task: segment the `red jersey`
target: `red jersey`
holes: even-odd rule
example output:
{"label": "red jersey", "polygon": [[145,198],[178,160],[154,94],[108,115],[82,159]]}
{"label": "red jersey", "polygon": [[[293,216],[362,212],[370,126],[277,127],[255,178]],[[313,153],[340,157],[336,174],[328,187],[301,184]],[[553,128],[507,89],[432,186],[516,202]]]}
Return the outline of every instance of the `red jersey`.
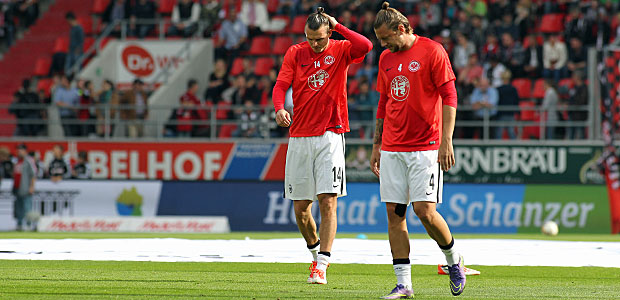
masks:
{"label": "red jersey", "polygon": [[416,35],[414,43],[410,49],[393,53],[386,49],[380,56],[377,83],[377,92],[387,95],[386,114],[383,127],[383,140],[381,149],[386,151],[403,152],[431,150],[435,150],[439,148],[442,127],[442,115],[443,107],[438,88],[448,82],[455,79],[448,55],[442,45],[430,39]]}
{"label": "red jersey", "polygon": [[364,56],[354,60],[351,55],[351,42],[347,40],[330,40],[327,49],[320,53],[315,53],[307,42],[291,46],[285,55],[283,64],[277,79],[293,86],[293,111],[292,122],[289,133],[291,137],[321,136],[327,130],[337,133],[349,132],[347,101],[347,73],[349,64],[363,62]]}

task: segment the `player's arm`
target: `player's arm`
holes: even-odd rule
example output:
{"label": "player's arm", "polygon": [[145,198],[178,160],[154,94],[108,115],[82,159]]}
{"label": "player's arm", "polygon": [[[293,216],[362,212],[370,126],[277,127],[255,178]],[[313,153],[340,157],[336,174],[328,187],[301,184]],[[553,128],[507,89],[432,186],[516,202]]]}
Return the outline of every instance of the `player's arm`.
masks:
{"label": "player's arm", "polygon": [[284,108],[285,98],[286,92],[292,83],[295,76],[295,71],[296,65],[295,58],[295,54],[291,47],[287,51],[284,57],[284,60],[277,78],[272,94],[272,100],[276,114],[276,122],[279,126],[288,127],[291,125],[291,115]]}
{"label": "player's arm", "polygon": [[291,119],[290,115],[284,108],[285,98],[286,92],[290,84],[285,82],[281,80],[277,80],[272,93],[272,99],[276,113],[276,123],[280,126],[285,127],[289,127],[291,123]]}
{"label": "player's arm", "polygon": [[352,60],[362,57],[372,50],[373,46],[370,40],[364,36],[354,31],[349,29],[341,24],[339,24],[335,18],[326,14],[324,14],[329,20],[332,28],[339,33],[344,37],[351,42],[351,47],[350,54]]}
{"label": "player's arm", "polygon": [[382,93],[380,95],[380,100],[378,105],[376,121],[375,134],[373,141],[373,145],[370,162],[371,171],[378,177],[380,176],[380,151],[382,143],[382,139],[383,127],[385,115],[385,109],[387,101],[387,95]]}
{"label": "player's arm", "polygon": [[454,80],[451,80],[439,87],[439,92],[442,98],[443,109],[442,114],[443,119],[442,130],[442,137],[439,150],[439,159],[440,165],[443,171],[448,171],[455,163],[455,159],[452,141],[455,124],[457,101],[457,95]]}

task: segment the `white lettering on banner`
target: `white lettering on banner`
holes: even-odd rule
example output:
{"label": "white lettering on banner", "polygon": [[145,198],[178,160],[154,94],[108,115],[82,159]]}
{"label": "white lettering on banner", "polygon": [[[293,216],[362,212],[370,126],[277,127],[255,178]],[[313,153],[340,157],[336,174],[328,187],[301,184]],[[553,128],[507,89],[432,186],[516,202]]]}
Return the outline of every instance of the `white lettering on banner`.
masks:
{"label": "white lettering on banner", "polygon": [[129,178],[134,179],[144,179],[146,178],[146,174],[144,172],[140,172],[139,169],[139,153],[136,151],[131,151],[129,157],[129,161],[130,165],[129,170]]}
{"label": "white lettering on banner", "polygon": [[486,201],[469,201],[467,195],[462,193],[455,193],[449,201],[451,213],[445,218],[450,226],[491,227],[528,227],[530,226],[539,227],[545,222],[551,220],[557,222],[560,226],[568,228],[585,228],[587,224],[588,215],[594,208],[594,203],[580,203],[570,202],[566,203],[552,202],[542,203],[538,202],[530,203],[509,202],[505,203],[495,201],[496,193],[490,193],[485,194]]}
{"label": "white lettering on banner", "polygon": [[[217,174],[222,168],[222,160],[223,154],[219,151],[207,151],[203,152],[191,151],[184,151],[174,156],[171,151],[150,151],[146,152],[123,150],[113,150],[108,153],[92,149],[89,153],[89,160],[93,169],[93,178],[100,179],[158,179],[169,180],[173,179],[188,180],[200,180],[198,179],[210,180],[217,179]],[[146,161],[140,156],[147,155]]]}
{"label": "white lettering on banner", "polygon": [[478,171],[491,174],[514,173],[522,172],[525,175],[531,175],[533,170],[537,169],[544,174],[560,174],[566,172],[567,160],[567,149],[564,147],[555,148],[547,147],[488,147],[483,150],[479,147],[456,147],[455,152],[456,160],[460,162],[454,168],[450,170],[450,174],[458,174],[461,170],[470,175],[475,175]]}
{"label": "white lettering on banner", "polygon": [[163,232],[170,233],[174,232],[183,233],[226,233],[230,232],[228,217],[222,216],[212,217],[208,216],[202,217],[195,217],[190,217],[88,217],[42,217],[39,222],[38,227],[39,231],[48,232],[56,232],[60,231],[69,232]]}
{"label": "white lettering on banner", "polygon": [[[267,209],[267,214],[263,221],[266,224],[279,224],[284,225],[289,223],[287,218],[291,201],[282,197],[282,192],[271,191],[268,194],[269,203]],[[280,216],[276,221],[276,214],[279,212]]]}
{"label": "white lettering on banner", "polygon": [[[540,227],[542,224],[542,214],[543,208],[542,203],[525,203],[525,209],[526,211],[524,219],[524,224],[532,224],[537,227]],[[533,213],[535,213],[535,216],[533,216]],[[533,219],[533,224],[532,222]]]}
{"label": "white lettering on banner", "polygon": [[[375,217],[376,208],[380,206],[378,195],[372,195],[369,202],[360,200],[352,200],[347,202],[343,201],[338,201],[337,207],[338,217],[338,223],[344,225],[344,224],[355,225],[376,225],[377,221]],[[272,191],[267,193],[268,203],[266,215],[263,219],[263,223],[271,225],[276,224],[281,225],[296,224],[296,220],[294,212],[294,207],[291,200],[283,198],[283,192]],[[320,212],[317,204],[312,206],[312,214],[316,222],[320,224]]]}
{"label": "white lettering on banner", "polygon": [[153,67],[150,60],[145,58],[144,60],[141,55],[133,54],[129,54],[127,58],[128,65],[127,66],[129,70],[134,71],[148,69],[153,69]]}
{"label": "white lettering on banner", "polygon": [[108,166],[108,157],[105,152],[93,150],[88,154],[90,164],[92,169],[93,175],[92,175],[94,179],[104,179],[108,178],[109,174],[107,164]]}
{"label": "white lettering on banner", "polygon": [[179,65],[185,61],[182,57],[174,56],[156,56],[155,59],[159,68],[164,68],[170,61],[173,68],[178,68]]}
{"label": "white lettering on banner", "polygon": [[163,173],[161,179],[168,180],[172,179],[172,172],[171,168],[172,160],[172,153],[169,151],[163,151],[163,158],[161,162],[157,160],[158,152],[154,151],[150,151],[147,153],[148,169],[148,175],[149,179],[157,179],[157,172],[160,171]]}
{"label": "white lettering on banner", "polygon": [[502,208],[500,204],[494,201],[494,193],[485,193],[486,203],[486,207],[484,217],[483,226],[489,226],[490,222],[491,214],[494,214],[492,226],[497,227],[501,226],[500,217]]}
{"label": "white lettering on banner", "polygon": [[480,226],[480,221],[476,221],[474,218],[475,210],[477,209],[481,211],[483,210],[483,206],[482,202],[473,202],[468,209],[467,215],[467,219],[469,223],[472,226],[476,227]]}
{"label": "white lettering on banner", "polygon": [[111,151],[111,179],[127,179],[127,174],[126,172],[127,168],[127,152],[123,151]]}
{"label": "white lettering on banner", "polygon": [[[185,180],[195,180],[199,178],[201,166],[200,158],[193,152],[189,151],[185,151],[178,155],[174,163],[174,170],[176,175],[178,179]],[[191,162],[190,167],[190,171],[188,172],[185,171],[185,162],[187,161]]]}
{"label": "white lettering on banner", "polygon": [[347,216],[347,223],[351,225],[365,225],[366,221],[364,217],[366,208],[366,202],[354,200],[350,202],[348,211]]}
{"label": "white lettering on banner", "polygon": [[504,226],[513,227],[519,227],[521,223],[520,221],[521,219],[521,208],[522,206],[517,203],[513,202],[509,202],[506,206],[506,207],[504,211],[503,218]]}
{"label": "white lettering on banner", "polygon": [[219,162],[222,158],[221,153],[219,152],[205,152],[204,155],[204,178],[205,180],[209,180],[213,179],[216,171],[220,170],[222,166]]}
{"label": "white lettering on banner", "polygon": [[457,193],[452,196],[449,203],[451,211],[457,216],[456,218],[452,215],[447,216],[447,222],[456,226],[461,226],[465,221],[465,215],[463,209],[459,206],[459,202],[462,202],[463,205],[465,205],[467,201],[467,196],[462,193]]}
{"label": "white lettering on banner", "polygon": [[368,225],[376,225],[377,223],[377,219],[376,221],[375,214],[376,208],[380,206],[380,202],[378,198],[378,195],[372,195],[370,199],[369,205],[368,218]]}

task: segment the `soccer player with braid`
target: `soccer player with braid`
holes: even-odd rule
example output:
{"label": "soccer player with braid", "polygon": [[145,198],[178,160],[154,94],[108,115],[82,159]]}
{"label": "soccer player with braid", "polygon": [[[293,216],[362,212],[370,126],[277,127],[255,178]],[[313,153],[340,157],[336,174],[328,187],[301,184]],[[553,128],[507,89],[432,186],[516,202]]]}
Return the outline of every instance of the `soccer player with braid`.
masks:
{"label": "soccer player with braid", "polygon": [[397,285],[384,299],[404,299],[413,297],[409,255],[410,247],[406,219],[407,208],[410,203],[430,237],[434,239],[445,256],[449,267],[451,293],[456,296],[463,292],[466,281],[462,256],[454,249],[454,240],[446,222],[436,209],[436,205],[442,201],[442,171],[448,171],[455,163],[452,141],[457,103],[454,74],[447,54],[441,44],[427,38],[416,35],[405,16],[384,2],[375,19],[374,27],[377,38],[386,49],[380,56],[378,70],[377,89],[380,94],[377,115],[374,143],[370,162],[372,171],[380,180],[381,201],[386,203],[388,222],[388,231]]}
{"label": "soccer player with braid", "polygon": [[[347,104],[347,71],[350,64],[361,62],[372,47],[372,43],[365,37],[339,24],[334,17],[327,15],[320,6],[316,12],[309,15],[305,27],[306,41],[292,46],[287,51],[273,91],[273,101],[276,114],[276,121],[279,126],[290,127],[285,172],[285,197],[293,200],[298,227],[313,257],[308,283],[327,284],[326,272],[331,254],[331,249],[337,229],[337,197],[346,195],[345,161],[344,150],[344,133],[349,131]],[[285,93],[292,84],[293,94],[293,116],[284,109]],[[318,237],[316,223],[311,213],[312,203],[318,200],[321,217],[321,223]],[[330,40],[333,29],[344,36],[346,40]]]}

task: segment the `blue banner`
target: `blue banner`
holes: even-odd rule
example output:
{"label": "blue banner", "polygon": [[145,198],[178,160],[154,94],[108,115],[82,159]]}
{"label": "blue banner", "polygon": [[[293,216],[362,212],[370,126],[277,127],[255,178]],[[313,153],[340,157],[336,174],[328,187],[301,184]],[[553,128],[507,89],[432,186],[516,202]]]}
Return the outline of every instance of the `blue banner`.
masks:
{"label": "blue banner", "polygon": [[231,162],[223,179],[226,180],[257,180],[261,179],[261,174],[265,168],[270,157],[276,146],[276,144],[267,144],[257,143],[253,144],[245,143],[237,143],[233,151]]}
{"label": "blue banner", "polygon": [[[159,203],[158,215],[171,215],[228,216],[232,231],[297,231],[292,201],[282,198],[284,184],[280,182],[164,182]],[[521,211],[525,189],[525,185],[473,184],[451,184],[444,186],[443,203],[438,206],[438,210],[446,220],[453,232],[470,233],[516,233],[521,220]],[[348,183],[348,197],[338,198],[338,232],[387,232],[386,205],[380,202],[379,183]],[[424,228],[414,213],[412,207],[408,207],[407,220],[410,232],[425,232]],[[318,223],[320,219],[317,205],[313,205],[313,214]]]}

